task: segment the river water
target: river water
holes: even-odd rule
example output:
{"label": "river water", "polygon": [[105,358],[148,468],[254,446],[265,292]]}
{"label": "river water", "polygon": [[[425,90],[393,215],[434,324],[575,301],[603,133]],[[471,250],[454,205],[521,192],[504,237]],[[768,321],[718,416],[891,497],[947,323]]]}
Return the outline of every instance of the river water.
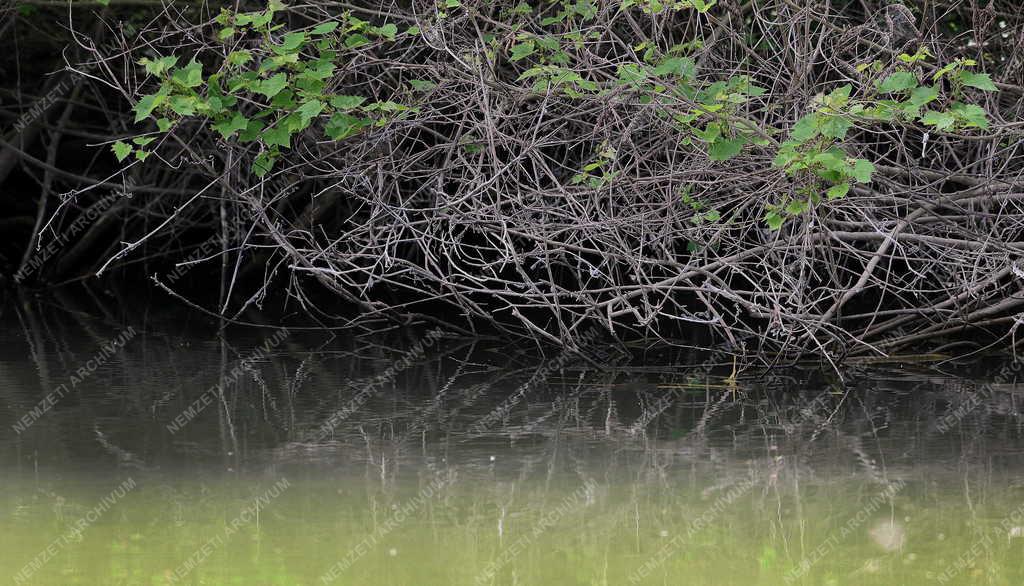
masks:
{"label": "river water", "polygon": [[1007,361],[854,364],[838,373],[813,364],[741,372],[733,381],[730,361],[684,353],[629,361],[607,348],[591,348],[590,360],[435,335],[393,331],[352,338],[269,329],[232,331],[227,335],[172,319],[116,320],[30,305],[6,306],[0,319],[0,579],[13,584],[158,585],[531,585],[1024,584],[1024,441],[1015,363]]}

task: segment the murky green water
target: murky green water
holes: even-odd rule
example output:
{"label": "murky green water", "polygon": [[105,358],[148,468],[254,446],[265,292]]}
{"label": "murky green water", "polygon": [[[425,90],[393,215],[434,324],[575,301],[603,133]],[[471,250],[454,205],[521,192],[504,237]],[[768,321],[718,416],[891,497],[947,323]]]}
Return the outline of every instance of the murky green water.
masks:
{"label": "murky green water", "polygon": [[274,330],[229,336],[230,344],[171,322],[107,322],[7,305],[0,324],[0,579],[16,584],[456,585],[461,584],[745,584],[1024,584],[1024,447],[1014,369],[998,365],[880,366],[849,369],[842,380],[815,367],[745,373],[733,388],[722,381],[732,368],[706,370],[666,364],[595,371],[568,357],[537,358],[458,340],[395,335],[343,341],[296,333],[273,341]]}

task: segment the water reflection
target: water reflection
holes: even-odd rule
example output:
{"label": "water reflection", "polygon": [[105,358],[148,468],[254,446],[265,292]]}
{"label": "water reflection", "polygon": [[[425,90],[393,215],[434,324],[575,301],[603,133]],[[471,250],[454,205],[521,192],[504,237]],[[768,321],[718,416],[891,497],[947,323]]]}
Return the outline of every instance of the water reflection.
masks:
{"label": "water reflection", "polygon": [[[722,355],[687,353],[638,363],[609,348],[591,348],[587,359],[557,352],[549,355],[431,334],[429,329],[345,339],[276,330],[233,332],[225,338],[172,321],[88,319],[82,313],[25,304],[4,306],[0,339],[0,575],[30,584],[1023,584],[1024,490],[1020,405],[1013,369],[1002,363],[864,365],[837,374],[813,365],[738,373]],[[718,365],[685,367],[709,359]]]}

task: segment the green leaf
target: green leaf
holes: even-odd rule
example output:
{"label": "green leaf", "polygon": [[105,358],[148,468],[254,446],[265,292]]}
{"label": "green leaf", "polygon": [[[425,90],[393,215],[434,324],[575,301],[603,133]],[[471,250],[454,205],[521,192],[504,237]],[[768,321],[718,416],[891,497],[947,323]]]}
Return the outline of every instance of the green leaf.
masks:
{"label": "green leaf", "polygon": [[229,54],[227,58],[227,64],[235,66],[241,66],[252,60],[252,55],[250,51],[246,50],[240,50],[238,51],[234,51]]}
{"label": "green leaf", "polygon": [[875,171],[875,167],[871,162],[864,159],[856,159],[852,169],[851,176],[859,183],[869,183],[873,174]]}
{"label": "green leaf", "polygon": [[773,165],[777,167],[784,168],[788,166],[798,158],[798,154],[794,147],[793,143],[788,142],[783,144],[773,162]]}
{"label": "green leaf", "polygon": [[136,159],[140,161],[143,161],[149,156],[150,152],[141,150],[135,150],[134,153]]}
{"label": "green leaf", "polygon": [[283,73],[278,73],[271,77],[260,81],[255,91],[269,99],[277,95],[288,83],[288,75]]}
{"label": "green leaf", "polygon": [[236,29],[232,27],[227,27],[218,32],[218,39],[222,41],[226,40],[235,35]]}
{"label": "green leaf", "polygon": [[866,117],[874,120],[885,121],[892,121],[897,118],[896,102],[889,100],[883,100],[878,102],[872,107],[865,108],[862,114]]}
{"label": "green leaf", "polygon": [[930,110],[923,115],[920,120],[922,123],[930,126],[934,126],[937,130],[945,130],[955,125],[956,119],[952,113]]}
{"label": "green leaf", "polygon": [[989,123],[986,111],[978,105],[972,104],[965,104],[957,102],[951,106],[951,111],[965,127],[977,127],[983,129],[989,129]]}
{"label": "green leaf", "polygon": [[136,115],[134,121],[137,123],[143,120],[150,115],[153,111],[167,100],[167,93],[162,89],[160,92],[142,97],[134,108]]}
{"label": "green leaf", "polygon": [[771,231],[776,231],[780,229],[784,223],[784,217],[774,210],[769,212],[765,215],[764,220],[768,226]]}
{"label": "green leaf", "polygon": [[840,199],[846,196],[850,189],[850,185],[847,183],[841,183],[843,184],[836,185],[830,188],[826,192],[826,196],[828,200]]}
{"label": "green leaf", "polygon": [[178,57],[174,56],[168,56],[152,60],[148,58],[142,58],[138,63],[144,66],[147,73],[155,76],[159,76],[177,63]]}
{"label": "green leaf", "polygon": [[354,109],[360,106],[367,99],[359,96],[345,95],[333,96],[329,101],[330,105],[339,110],[345,111]]}
{"label": "green leaf", "polygon": [[191,116],[195,114],[198,101],[195,97],[179,95],[174,95],[169,98],[168,102],[170,107],[174,112],[183,116]]}
{"label": "green leaf", "polygon": [[549,72],[550,68],[543,66],[536,66],[538,67],[533,67],[525,71],[518,77],[516,81],[520,81],[541,75]]}
{"label": "green leaf", "polygon": [[794,126],[791,132],[791,138],[799,144],[801,144],[813,138],[818,135],[818,130],[819,116],[815,113],[811,113],[800,119]]}
{"label": "green leaf", "polygon": [[235,132],[241,131],[246,129],[250,121],[245,116],[240,113],[236,113],[233,117],[213,125],[214,130],[218,132],[226,139],[230,138]]}
{"label": "green leaf", "polygon": [[275,127],[264,130],[261,136],[263,142],[268,146],[278,145],[283,147],[290,148],[290,141],[291,133],[286,123],[278,123]]}
{"label": "green leaf", "polygon": [[299,77],[320,81],[328,79],[331,77],[336,67],[334,63],[328,60],[322,59],[312,63],[301,73]]}
{"label": "green leaf", "polygon": [[808,201],[801,199],[797,199],[792,201],[786,206],[785,210],[788,214],[793,215],[800,215],[807,211],[808,207]]}
{"label": "green leaf", "polygon": [[706,142],[712,143],[718,140],[722,135],[722,125],[717,122],[709,122],[704,129],[695,128],[694,133],[697,137]]}
{"label": "green leaf", "polygon": [[372,122],[368,119],[358,118],[345,113],[338,112],[334,114],[328,122],[325,128],[326,135],[333,140],[342,140],[355,134],[364,127]]}
{"label": "green leaf", "polygon": [[398,32],[398,29],[396,25],[392,23],[389,23],[375,29],[375,31],[378,35],[383,37],[389,40],[394,40]]}
{"label": "green leaf", "polygon": [[687,57],[673,57],[664,60],[656,67],[652,70],[653,74],[658,76],[677,75],[685,79],[693,79],[696,74],[696,66],[694,61]]}
{"label": "green leaf", "polygon": [[351,48],[356,48],[360,46],[366,45],[371,43],[370,39],[364,35],[360,34],[353,34],[346,37],[344,43],[346,47]]}
{"label": "green leaf", "polygon": [[319,115],[325,107],[325,105],[322,101],[314,99],[303,103],[296,111],[301,117],[305,124],[308,124],[308,122]]}
{"label": "green leaf", "polygon": [[412,109],[410,107],[393,101],[388,100],[386,101],[381,101],[372,103],[364,107],[364,110],[368,112],[376,111],[383,112],[402,112],[410,110]]}
{"label": "green leaf", "polygon": [[844,171],[846,167],[845,158],[845,153],[838,149],[832,149],[816,154],[813,158],[813,162],[821,166],[826,170],[838,172]]}
{"label": "green leaf", "polygon": [[153,142],[157,138],[150,136],[148,137],[136,137],[132,139],[132,143],[139,146],[145,146]]}
{"label": "green leaf", "polygon": [[912,73],[906,72],[897,72],[884,79],[878,86],[879,93],[886,94],[909,90],[918,85],[916,77]]}
{"label": "green leaf", "polygon": [[269,151],[264,151],[255,158],[252,164],[251,171],[257,177],[261,178],[270,172],[273,167],[276,160],[276,154]]}
{"label": "green leaf", "polygon": [[423,80],[413,79],[408,82],[412,88],[416,91],[428,91],[433,89],[437,87],[437,84],[431,81]]}
{"label": "green leaf", "polygon": [[117,141],[111,147],[113,151],[118,162],[123,161],[131,152],[133,147],[129,144],[122,141]]}
{"label": "green leaf", "polygon": [[202,71],[203,67],[201,63],[193,59],[189,64],[174,71],[171,77],[173,80],[187,88],[193,88],[202,84]]}
{"label": "green leaf", "polygon": [[461,4],[460,0],[445,0],[445,7],[448,8],[457,8],[461,6]]}
{"label": "green leaf", "polygon": [[647,77],[647,72],[639,67],[638,65],[631,63],[626,63],[618,66],[618,78],[620,82],[636,86]]}
{"label": "green leaf", "polygon": [[849,120],[842,116],[825,116],[821,124],[821,135],[840,140],[844,139],[852,124]]}
{"label": "green leaf", "polygon": [[992,92],[998,91],[998,89],[987,73],[976,73],[964,71],[960,73],[960,80],[964,85],[985,91]]}
{"label": "green leaf", "polygon": [[295,95],[291,88],[286,88],[280,92],[271,99],[271,105],[279,109],[289,110],[295,107]]}
{"label": "green leaf", "polygon": [[835,89],[824,98],[824,104],[835,110],[842,109],[849,101],[849,97],[852,91],[852,85],[846,84]]}
{"label": "green leaf", "polygon": [[535,49],[535,45],[533,41],[528,41],[512,46],[510,54],[510,60],[514,62],[518,61],[534,53]]}
{"label": "green leaf", "polygon": [[921,86],[912,89],[910,94],[909,103],[918,108],[923,106],[938,98],[939,94],[939,90],[937,86]]}
{"label": "green leaf", "polygon": [[165,132],[170,129],[172,124],[170,120],[166,118],[161,118],[156,121],[159,132]]}
{"label": "green leaf", "polygon": [[216,95],[211,95],[204,103],[202,100],[198,100],[197,107],[199,110],[207,114],[217,115],[224,112],[225,108],[222,98]]}
{"label": "green leaf", "polygon": [[336,21],[328,21],[330,22],[325,22],[318,25],[309,32],[314,35],[323,35],[328,34],[334,31],[340,24]]}
{"label": "green leaf", "polygon": [[278,126],[287,129],[289,134],[294,134],[303,130],[309,126],[313,118],[303,118],[302,115],[297,112],[293,112],[278,121]]}
{"label": "green leaf", "polygon": [[241,131],[238,138],[239,142],[245,143],[254,141],[258,139],[265,125],[261,120],[250,120],[245,129]]}
{"label": "green leaf", "polygon": [[271,45],[272,50],[277,54],[282,55],[296,51],[298,49],[304,45],[306,41],[306,33],[303,31],[296,31],[285,34],[280,45]]}
{"label": "green leaf", "polygon": [[714,161],[725,161],[734,157],[740,153],[747,141],[742,137],[731,139],[720,138],[709,145],[709,158]]}
{"label": "green leaf", "polygon": [[942,77],[947,74],[959,67],[959,62],[953,62],[945,65],[936,72],[933,76],[933,81],[938,81]]}
{"label": "green leaf", "polygon": [[262,28],[268,25],[271,21],[273,17],[272,11],[267,11],[256,13],[248,13],[249,20],[249,24],[255,28]]}

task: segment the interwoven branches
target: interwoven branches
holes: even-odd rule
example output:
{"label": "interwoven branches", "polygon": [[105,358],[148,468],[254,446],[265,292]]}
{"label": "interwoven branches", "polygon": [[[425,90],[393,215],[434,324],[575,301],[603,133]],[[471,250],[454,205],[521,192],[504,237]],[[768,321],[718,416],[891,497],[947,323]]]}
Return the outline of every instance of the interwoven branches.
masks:
{"label": "interwoven branches", "polygon": [[[889,352],[912,344],[1010,331],[1023,300],[1016,263],[1022,249],[1021,85],[1024,80],[1024,20],[1009,2],[937,2],[924,12],[877,2],[722,1],[707,7],[609,3],[517,5],[474,2],[352,7],[318,0],[281,10],[274,17],[286,27],[268,38],[283,47],[283,33],[341,20],[338,54],[322,92],[402,106],[331,117],[329,107],[291,135],[286,148],[213,131],[209,116],[166,114],[174,126],[148,149],[179,167],[204,194],[168,198],[152,209],[165,224],[128,241],[151,246],[197,227],[230,235],[221,254],[212,256],[226,280],[222,311],[234,316],[277,283],[299,297],[314,280],[371,316],[425,314],[462,326],[486,323],[505,332],[570,345],[594,323],[618,337],[670,340],[701,330],[748,352]],[[207,73],[222,71],[230,51],[250,50],[259,62],[262,37],[224,37],[214,11],[171,14],[170,9],[147,30],[130,58],[177,55],[182,63],[196,55]],[[787,172],[776,159],[798,120],[833,103],[821,97],[850,85],[824,133],[847,171]],[[909,74],[917,93],[934,90],[931,115],[885,117],[876,109],[903,90],[893,73]],[[153,75],[109,57],[104,78],[133,103],[153,92]],[[363,42],[349,42],[347,11],[370,24]],[[934,76],[944,64],[961,65],[967,84]],[[252,95],[237,108],[249,120],[265,107]],[[259,178],[253,161],[273,149],[273,167]],[[266,276],[261,285],[242,285],[246,268]],[[856,159],[874,166],[862,177]],[[873,110],[849,110],[848,101]]]}

